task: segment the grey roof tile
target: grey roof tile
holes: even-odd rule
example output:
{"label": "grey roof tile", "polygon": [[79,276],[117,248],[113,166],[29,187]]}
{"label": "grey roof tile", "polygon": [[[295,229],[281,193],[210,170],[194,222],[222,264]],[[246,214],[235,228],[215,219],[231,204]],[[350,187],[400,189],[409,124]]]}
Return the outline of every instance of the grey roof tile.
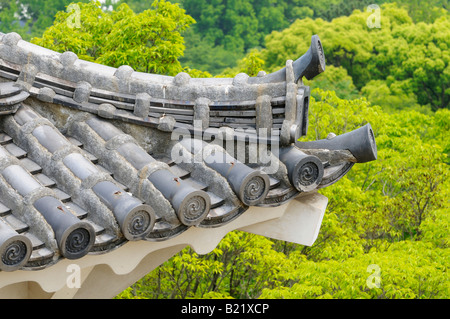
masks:
{"label": "grey roof tile", "polygon": [[281,184],[280,180],[278,180],[272,177],[269,177],[270,185],[270,189],[273,189],[278,187],[279,185],[280,187],[280,182]]}
{"label": "grey roof tile", "polygon": [[28,158],[22,158],[24,159],[20,159],[20,162],[25,169],[32,174],[37,174],[42,172],[42,167],[37,164],[33,161]]}
{"label": "grey roof tile", "polygon": [[94,230],[96,235],[100,235],[104,233],[105,233],[105,228],[100,225],[99,225],[88,219],[86,219],[87,222],[93,226]]}
{"label": "grey roof tile", "polygon": [[116,242],[116,237],[106,233],[101,233],[97,235],[95,239],[94,248],[97,251],[101,251],[106,250],[112,246],[110,245],[114,245],[115,240]]}
{"label": "grey roof tile", "polygon": [[70,142],[74,145],[80,148],[84,147],[83,146],[83,144],[79,141],[76,139],[72,137],[68,136],[69,137],[66,137],[69,142]]}
{"label": "grey roof tile", "polygon": [[98,163],[98,158],[89,152],[88,152],[84,150],[82,152],[83,156],[84,155],[93,163],[95,164]]}
{"label": "grey roof tile", "polygon": [[6,134],[4,133],[0,133],[0,145],[4,145],[10,143],[12,140],[12,138]]}
{"label": "grey roof tile", "polygon": [[37,173],[36,175],[35,173],[35,177],[44,187],[48,187],[50,188],[56,186],[56,185],[55,181],[50,178],[46,175],[41,173]]}
{"label": "grey roof tile", "polygon": [[125,192],[129,193],[129,188],[125,185],[117,181],[114,181],[114,182],[117,186],[118,187]]}
{"label": "grey roof tile", "polygon": [[174,175],[182,179],[185,179],[189,177],[190,176],[190,172],[182,168],[177,165],[171,165],[169,169]]}
{"label": "grey roof tile", "polygon": [[186,177],[188,178],[183,179],[195,188],[200,190],[207,191],[208,186],[207,185],[196,180],[190,177]]}
{"label": "grey roof tile", "polygon": [[10,208],[6,206],[2,203],[0,201],[0,217],[10,213],[11,212]]}
{"label": "grey roof tile", "polygon": [[53,191],[57,197],[57,198],[61,200],[61,202],[66,203],[70,201],[71,200],[71,196],[58,188],[53,188]]}
{"label": "grey roof tile", "polygon": [[105,172],[104,173],[112,176],[114,174],[101,165],[97,164],[96,166],[101,172]]}
{"label": "grey roof tile", "polygon": [[27,153],[26,151],[16,145],[12,143],[11,143],[3,145],[5,146],[3,147],[12,155],[20,159],[26,157]]}
{"label": "grey roof tile", "polygon": [[42,241],[37,237],[28,231],[26,231],[22,234],[29,238],[32,244],[33,250],[42,249],[40,248],[45,248],[45,243]]}
{"label": "grey roof tile", "polygon": [[50,263],[55,255],[54,251],[46,247],[42,247],[35,250],[33,250],[31,255],[27,263],[27,268],[30,269],[41,269],[43,268]]}
{"label": "grey roof tile", "polygon": [[216,208],[224,204],[224,199],[218,196],[211,192],[207,192],[207,193],[211,200],[211,209]]}
{"label": "grey roof tile", "polygon": [[28,230],[29,228],[29,226],[21,221],[17,218],[12,215],[13,214],[9,214],[2,217],[4,221],[10,225],[17,233],[22,233]]}
{"label": "grey roof tile", "polygon": [[216,227],[214,226],[225,224],[235,219],[241,215],[245,210],[245,208],[228,205],[223,205],[216,208],[210,210],[208,215],[200,226],[201,227]]}
{"label": "grey roof tile", "polygon": [[86,218],[88,214],[89,213],[76,204],[70,201],[68,202],[66,202],[66,206],[67,206],[69,210],[73,212],[77,218],[82,219]]}

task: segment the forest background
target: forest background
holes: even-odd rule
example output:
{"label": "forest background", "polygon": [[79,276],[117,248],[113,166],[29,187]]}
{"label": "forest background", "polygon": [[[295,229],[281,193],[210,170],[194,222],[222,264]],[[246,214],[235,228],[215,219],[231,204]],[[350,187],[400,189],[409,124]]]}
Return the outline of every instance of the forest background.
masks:
{"label": "forest background", "polygon": [[339,182],[319,192],[330,199],[318,238],[312,248],[237,231],[229,233],[211,254],[200,256],[188,247],[120,294],[116,298],[403,298],[449,299],[450,295],[449,267],[450,217],[449,157],[450,151],[450,21],[448,0],[417,1],[353,0],[178,0],[105,0],[101,3],[87,0],[72,4],[66,0],[0,0],[0,31],[18,32],[24,39],[60,52],[73,51],[81,58],[116,67],[126,63],[138,71],[172,75],[184,71],[196,77],[233,76],[241,72],[254,76],[261,70],[271,72],[283,67],[287,59],[296,59],[308,49],[312,34],[318,34],[323,44],[327,65],[325,72],[307,83],[313,90],[308,135],[301,140],[322,139],[330,132],[341,134],[370,122],[374,130],[378,148],[378,161],[357,165]]}

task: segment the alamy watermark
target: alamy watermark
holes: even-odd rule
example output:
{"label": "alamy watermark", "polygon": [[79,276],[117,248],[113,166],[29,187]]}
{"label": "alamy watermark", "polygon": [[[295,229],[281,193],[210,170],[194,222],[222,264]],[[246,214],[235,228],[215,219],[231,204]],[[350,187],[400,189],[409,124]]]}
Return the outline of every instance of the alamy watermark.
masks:
{"label": "alamy watermark", "polygon": [[71,264],[67,266],[66,271],[69,274],[66,279],[66,284],[68,288],[73,289],[79,289],[81,286],[81,269],[79,265],[75,264]]}
{"label": "alamy watermark", "polygon": [[380,288],[381,286],[381,269],[379,265],[375,264],[372,264],[367,267],[366,271],[372,274],[367,277],[366,282],[367,287],[370,289],[376,288]]}
{"label": "alamy watermark", "polygon": [[[67,8],[66,12],[71,13],[66,19],[66,22],[70,29],[71,28],[81,28],[81,9],[79,5],[75,3],[71,3]],[[120,0],[99,0],[100,2],[100,8],[104,11],[113,11],[114,9],[114,4],[115,4]]]}
{"label": "alamy watermark", "polygon": [[[367,6],[366,11],[372,14],[366,19],[366,23],[368,28],[381,28],[381,9],[379,5],[375,4],[371,4]],[[71,3],[67,8],[67,12],[72,14],[67,17],[66,21],[67,25],[71,28],[81,28],[81,9],[79,5],[75,3]],[[111,4],[106,7],[101,7],[105,10],[113,11],[113,5]],[[112,3],[116,3],[113,0]]]}
{"label": "alamy watermark", "polygon": [[368,28],[381,28],[381,8],[376,4],[370,4],[367,8],[367,12],[373,13],[367,18],[366,23]]}
{"label": "alamy watermark", "polygon": [[67,17],[66,22],[70,29],[71,28],[81,28],[81,9],[79,5],[74,3],[71,3],[67,8],[67,12],[71,14]]}

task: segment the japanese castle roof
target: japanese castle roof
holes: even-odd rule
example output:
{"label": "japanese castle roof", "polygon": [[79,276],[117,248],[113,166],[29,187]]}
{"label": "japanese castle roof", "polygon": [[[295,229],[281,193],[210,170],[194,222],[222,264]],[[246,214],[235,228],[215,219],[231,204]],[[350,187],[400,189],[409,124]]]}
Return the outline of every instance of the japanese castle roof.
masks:
{"label": "japanese castle roof", "polygon": [[[58,53],[24,41],[17,33],[0,34],[0,271],[13,271],[18,269],[39,270],[51,266],[63,258],[77,259],[89,254],[105,254],[129,241],[164,241],[179,235],[190,227],[219,227],[237,218],[252,206],[276,206],[285,203],[303,192],[314,192],[337,181],[348,172],[355,163],[376,159],[376,144],[369,124],[358,130],[358,143],[347,146],[345,137],[331,138],[317,145],[297,142],[298,137],[306,134],[308,123],[309,87],[302,85],[302,76],[311,77],[325,69],[319,38],[312,38],[312,55],[308,61],[287,61],[286,67],[272,74],[261,73],[255,78],[242,73],[233,78],[196,79],[183,72],[174,77],[135,72],[130,66],[114,68],[81,60],[72,52]],[[297,71],[306,63],[316,69],[311,76],[310,70]]]}

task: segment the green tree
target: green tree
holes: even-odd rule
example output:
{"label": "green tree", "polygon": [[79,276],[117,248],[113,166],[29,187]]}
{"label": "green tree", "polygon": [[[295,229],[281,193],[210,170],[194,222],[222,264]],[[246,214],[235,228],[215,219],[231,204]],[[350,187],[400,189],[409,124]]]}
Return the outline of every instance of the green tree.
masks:
{"label": "green tree", "polygon": [[256,49],[249,52],[245,57],[238,61],[238,65],[233,68],[228,68],[223,71],[218,77],[233,77],[240,73],[245,73],[250,76],[255,76],[261,71],[263,71],[264,61],[261,57],[261,53]]}
{"label": "green tree", "polygon": [[15,13],[19,10],[19,6],[16,1],[0,0],[0,30],[5,33],[16,31],[23,33],[23,28],[20,24],[20,21],[15,17]]}
{"label": "green tree", "polygon": [[409,14],[415,22],[420,22],[420,21],[428,23],[434,22],[438,18],[447,15],[450,7],[448,0],[432,0],[427,2],[425,6],[421,0],[396,0],[395,2],[407,10]]}
{"label": "green tree", "polygon": [[186,44],[186,48],[184,56],[179,58],[179,60],[182,65],[201,70],[206,70],[211,73],[216,75],[221,73],[223,70],[236,64],[236,62],[243,57],[243,54],[239,52],[229,51],[225,49],[223,45],[213,45],[200,34],[195,32],[193,29],[190,29],[183,33]]}
{"label": "green tree", "polygon": [[77,54],[79,58],[115,67],[123,65],[129,65],[137,71],[162,74],[175,75],[183,70],[178,58],[184,54],[184,40],[181,33],[195,21],[190,16],[186,15],[184,10],[177,5],[163,0],[155,0],[151,8],[138,14],[134,13],[126,4],[122,4],[115,10],[111,12],[102,10],[99,2],[93,1],[86,4],[78,3],[80,10],[80,28],[74,27],[67,22],[73,15],[69,12],[58,12],[54,24],[46,30],[42,37],[32,39],[32,43],[60,52],[71,51]]}
{"label": "green tree", "polygon": [[192,32],[186,34],[187,47],[186,55],[182,60],[183,64],[196,67],[201,67],[217,76],[227,67],[232,68],[236,66],[238,60],[243,58],[252,49],[263,47],[265,35],[274,30],[281,30],[289,26],[292,21],[297,18],[312,16],[313,12],[307,7],[298,5],[299,1],[263,0],[177,0],[197,22],[192,28]]}
{"label": "green tree", "polygon": [[[329,1],[319,0],[312,3],[310,1],[298,0],[298,4],[310,7],[313,13],[310,17],[321,18],[327,21],[331,21],[335,18],[351,15],[354,10],[363,10],[370,3],[363,0],[335,0]],[[394,1],[386,0],[375,1],[377,5],[381,5],[385,3],[396,3],[401,7],[405,9],[415,22],[419,22],[421,21],[429,23],[442,16],[446,15],[449,8],[448,0],[434,0],[428,1],[426,5],[421,0],[396,0]]]}
{"label": "green tree", "polygon": [[[19,33],[24,39],[29,40],[35,36],[41,36],[45,29],[53,24],[55,16],[58,11],[64,11],[68,5],[73,1],[71,0],[16,0],[12,1],[8,0],[2,0],[0,3],[0,30],[5,33],[13,31]],[[87,2],[90,0],[80,0],[80,2]]]}
{"label": "green tree", "polygon": [[343,99],[354,99],[360,96],[360,95],[353,82],[353,80],[348,74],[347,70],[342,67],[343,66],[337,67],[329,64],[326,68],[326,72],[321,73],[316,77],[310,81],[304,78],[304,84],[308,85],[312,88],[310,89],[319,88],[323,90],[332,91],[336,92],[337,96]]}
{"label": "green tree", "polygon": [[352,79],[356,88],[364,93],[375,103],[379,102],[377,90],[398,98],[387,101],[389,109],[401,109],[405,107],[406,102],[435,110],[449,107],[450,100],[449,73],[450,19],[448,15],[440,17],[432,23],[414,23],[406,11],[391,4],[387,4],[382,7],[381,29],[369,28],[366,23],[370,13],[356,10],[348,17],[339,17],[330,22],[319,19],[314,20],[310,19],[297,20],[288,28],[280,32],[274,32],[266,37],[266,49],[261,52],[269,72],[279,68],[285,63],[286,59],[295,59],[309,48],[311,35],[319,34],[324,47],[327,64],[345,68]]}

